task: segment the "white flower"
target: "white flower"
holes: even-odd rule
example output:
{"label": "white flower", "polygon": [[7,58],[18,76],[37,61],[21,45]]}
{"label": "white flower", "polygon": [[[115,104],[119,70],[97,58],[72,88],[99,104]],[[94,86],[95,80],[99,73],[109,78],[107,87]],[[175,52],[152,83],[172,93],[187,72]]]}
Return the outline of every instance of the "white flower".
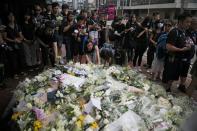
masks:
{"label": "white flower", "polygon": [[101,115],[96,115],[96,120],[100,120],[101,119]]}
{"label": "white flower", "polygon": [[59,109],[62,107],[59,105],[58,104],[56,108]]}
{"label": "white flower", "polygon": [[75,122],[77,119],[76,117],[73,117],[72,120],[73,121]]}
{"label": "white flower", "polygon": [[87,115],[84,120],[84,124],[88,124],[94,122],[95,120],[89,115]]}
{"label": "white flower", "polygon": [[104,111],[104,112],[106,116],[110,116],[109,112],[108,111]]}
{"label": "white flower", "polygon": [[106,124],[110,123],[109,122],[109,120],[108,119],[104,119],[103,123]]}
{"label": "white flower", "polygon": [[178,113],[184,112],[183,111],[183,109],[179,106],[175,106],[177,105],[173,106],[173,109]]}
{"label": "white flower", "polygon": [[148,84],[144,84],[144,87],[143,87],[145,91],[147,91],[151,88],[150,87]]}
{"label": "white flower", "polygon": [[27,105],[26,105],[28,109],[32,109],[32,104],[31,103],[27,103]]}
{"label": "white flower", "polygon": [[60,95],[61,98],[64,97],[64,96],[61,92]]}
{"label": "white flower", "polygon": [[95,131],[91,128],[89,128],[84,131]]}
{"label": "white flower", "polygon": [[56,129],[54,128],[52,128],[51,131],[56,131]]}
{"label": "white flower", "polygon": [[72,93],[70,96],[71,99],[76,99],[77,95],[76,97],[76,94]]}

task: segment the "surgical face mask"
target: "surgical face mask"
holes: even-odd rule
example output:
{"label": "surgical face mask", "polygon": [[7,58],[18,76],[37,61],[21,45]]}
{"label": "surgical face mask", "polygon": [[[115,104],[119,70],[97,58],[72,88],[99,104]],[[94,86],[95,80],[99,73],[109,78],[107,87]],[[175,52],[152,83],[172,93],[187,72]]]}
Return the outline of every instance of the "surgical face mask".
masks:
{"label": "surgical face mask", "polygon": [[158,27],[161,28],[165,25],[162,23],[158,23]]}

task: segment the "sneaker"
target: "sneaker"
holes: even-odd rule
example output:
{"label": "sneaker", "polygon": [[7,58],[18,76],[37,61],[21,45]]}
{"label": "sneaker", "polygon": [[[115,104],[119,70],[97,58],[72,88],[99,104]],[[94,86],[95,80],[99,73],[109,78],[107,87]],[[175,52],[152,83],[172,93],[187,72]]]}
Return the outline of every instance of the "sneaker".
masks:
{"label": "sneaker", "polygon": [[139,66],[138,68],[138,71],[141,72],[142,72],[142,70]]}
{"label": "sneaker", "polygon": [[186,93],[186,89],[185,85],[179,85],[178,89],[183,93]]}

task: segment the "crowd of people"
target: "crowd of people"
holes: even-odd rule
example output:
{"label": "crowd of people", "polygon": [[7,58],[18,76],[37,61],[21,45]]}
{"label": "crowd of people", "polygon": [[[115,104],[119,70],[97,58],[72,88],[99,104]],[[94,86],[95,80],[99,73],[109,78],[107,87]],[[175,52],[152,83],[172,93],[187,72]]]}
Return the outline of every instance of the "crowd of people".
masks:
{"label": "crowd of people", "polygon": [[[65,64],[70,61],[77,62],[84,64],[89,63],[110,65],[112,64],[125,65],[135,69],[137,71],[142,72],[141,67],[144,66],[152,75],[152,80],[161,79],[166,85],[166,91],[170,91],[170,87],[173,81],[180,79],[180,84],[178,88],[183,92],[186,92],[185,82],[188,74],[192,59],[195,55],[197,17],[193,17],[188,13],[184,13],[179,16],[177,22],[170,20],[165,20],[160,18],[160,14],[156,12],[151,16],[147,16],[143,19],[134,14],[121,17],[115,17],[110,26],[106,19],[106,14],[98,14],[98,11],[93,11],[89,12],[85,10],[81,10],[80,12],[69,10],[69,5],[63,4],[61,8],[58,3],[47,4],[45,11],[39,4],[34,5],[34,10],[25,12],[23,24],[18,24],[13,11],[8,13],[6,23],[1,23],[0,44],[0,63],[4,64],[6,77],[13,77],[17,79],[19,75],[25,75],[25,70],[35,67],[41,67],[44,69],[50,65],[55,67],[55,64]],[[192,69],[194,82],[196,82],[197,67],[197,63],[194,63]],[[147,51],[147,63],[142,66],[142,59],[145,53]],[[197,83],[191,83],[195,86]]]}

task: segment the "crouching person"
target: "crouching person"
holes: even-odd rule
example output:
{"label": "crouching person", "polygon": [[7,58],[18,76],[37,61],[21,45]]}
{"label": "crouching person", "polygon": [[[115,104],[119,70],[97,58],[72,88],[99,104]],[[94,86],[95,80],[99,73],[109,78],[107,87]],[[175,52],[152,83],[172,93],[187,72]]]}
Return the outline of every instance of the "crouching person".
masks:
{"label": "crouching person", "polygon": [[82,63],[89,63],[100,64],[100,57],[98,45],[94,43],[92,39],[90,38],[85,42],[84,43],[84,55],[82,57]]}
{"label": "crouching person", "polygon": [[112,44],[106,43],[105,42],[103,46],[100,50],[100,55],[101,57],[104,61],[104,66],[109,65],[109,66],[113,63],[113,59],[115,52],[115,51],[112,46]]}

